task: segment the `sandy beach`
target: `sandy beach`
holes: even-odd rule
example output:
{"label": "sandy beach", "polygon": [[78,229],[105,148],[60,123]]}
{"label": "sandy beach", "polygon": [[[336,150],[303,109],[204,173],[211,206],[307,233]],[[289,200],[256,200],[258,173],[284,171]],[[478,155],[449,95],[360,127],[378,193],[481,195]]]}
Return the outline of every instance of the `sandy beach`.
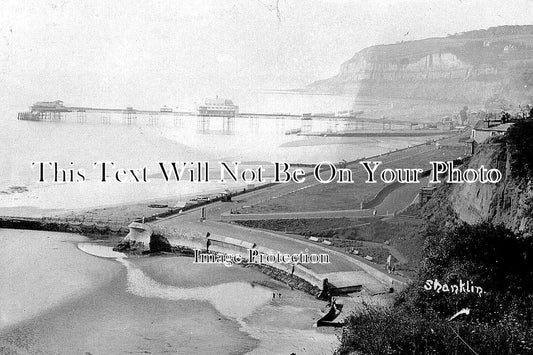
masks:
{"label": "sandy beach", "polygon": [[[293,352],[297,354],[331,354],[338,343],[335,330],[322,328],[318,329],[313,326],[316,322],[327,310],[325,302],[297,290],[293,290],[281,282],[276,281],[257,271],[237,266],[229,268],[219,265],[188,265],[186,275],[179,275],[179,265],[183,263],[192,263],[191,258],[186,258],[182,261],[177,262],[168,257],[164,261],[154,258],[145,258],[137,260],[136,264],[148,275],[167,284],[186,284],[197,283],[194,279],[198,272],[216,279],[216,283],[231,282],[241,282],[245,280],[256,287],[268,286],[268,300],[262,303],[251,312],[246,313],[237,318],[240,325],[240,329],[259,341],[257,348],[253,349],[249,354],[270,354],[274,353],[289,354]],[[236,295],[240,307],[246,307],[246,301]],[[235,287],[225,289],[229,292],[234,292]],[[204,281],[206,276],[201,276]]]}
{"label": "sandy beach", "polygon": [[334,329],[314,329],[313,325],[325,309],[325,303],[274,280],[256,270],[245,268],[192,264],[192,258],[171,256],[117,258],[107,243],[88,243],[86,238],[74,235],[42,232],[1,230],[0,235],[4,244],[10,243],[9,255],[14,255],[31,240],[32,250],[13,260],[3,256],[2,267],[12,275],[16,269],[24,271],[25,277],[20,279],[1,279],[2,284],[10,284],[10,291],[1,293],[2,322],[0,329],[0,349],[8,354],[30,353],[83,354],[94,354],[147,351],[151,353],[260,354],[273,353],[330,354],[338,343]]}
{"label": "sandy beach", "polygon": [[[297,290],[292,290],[284,284],[271,279],[258,271],[236,266],[230,268],[220,265],[200,265],[192,263],[192,258],[157,257],[153,258],[139,258],[132,261],[149,279],[156,280],[167,287],[197,287],[199,283],[204,287],[211,288],[205,296],[223,315],[231,320],[236,320],[240,325],[239,329],[258,341],[258,347],[252,350],[250,354],[280,353],[317,354],[330,354],[338,343],[334,330],[313,328],[314,323],[327,311],[324,302]],[[202,298],[202,292],[191,291],[191,297]],[[155,286],[149,292],[153,295]]]}
{"label": "sandy beach", "polygon": [[[0,240],[2,247],[0,254],[0,284],[3,285],[0,295],[0,328],[4,328],[32,318],[73,298],[79,297],[86,294],[94,289],[107,284],[119,273],[121,268],[105,260],[95,260],[90,256],[82,253],[78,253],[76,243],[86,241],[87,238],[73,234],[0,229]],[[13,277],[19,275],[24,277]]]}

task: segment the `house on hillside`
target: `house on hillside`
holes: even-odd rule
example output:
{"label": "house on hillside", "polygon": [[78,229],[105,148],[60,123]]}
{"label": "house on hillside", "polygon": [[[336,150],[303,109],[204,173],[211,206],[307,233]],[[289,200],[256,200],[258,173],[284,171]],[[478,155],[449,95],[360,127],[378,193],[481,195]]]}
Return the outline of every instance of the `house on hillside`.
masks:
{"label": "house on hillside", "polygon": [[480,143],[491,137],[505,134],[509,128],[513,125],[513,122],[508,122],[504,123],[500,120],[496,121],[492,120],[487,120],[481,121],[480,119],[472,129],[471,140],[477,143]]}

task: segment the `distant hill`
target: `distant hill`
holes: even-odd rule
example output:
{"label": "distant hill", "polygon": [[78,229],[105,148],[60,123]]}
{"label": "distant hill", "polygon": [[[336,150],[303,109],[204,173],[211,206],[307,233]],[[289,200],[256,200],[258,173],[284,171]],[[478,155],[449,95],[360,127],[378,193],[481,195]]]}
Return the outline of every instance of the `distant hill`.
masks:
{"label": "distant hill", "polygon": [[482,103],[491,98],[499,97],[516,102],[532,101],[533,95],[533,26],[501,26],[482,30],[471,31],[442,38],[432,38],[386,45],[379,45],[366,48],[358,52],[350,59],[342,64],[339,73],[331,78],[314,82],[306,87],[306,91],[318,93],[349,94],[360,96],[439,100],[444,101]]}

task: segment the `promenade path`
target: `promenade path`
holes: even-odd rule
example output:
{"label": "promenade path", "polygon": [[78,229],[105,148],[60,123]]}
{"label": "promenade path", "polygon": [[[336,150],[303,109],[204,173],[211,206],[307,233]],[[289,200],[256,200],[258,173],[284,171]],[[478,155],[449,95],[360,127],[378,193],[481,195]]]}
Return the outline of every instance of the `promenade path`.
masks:
{"label": "promenade path", "polygon": [[254,213],[238,214],[224,213],[220,216],[225,220],[260,220],[283,219],[297,219],[320,218],[357,218],[370,217],[374,216],[374,210],[368,209],[366,210],[351,210],[329,211],[319,211],[297,212],[264,213]]}
{"label": "promenade path", "polygon": [[[331,264],[309,264],[305,266],[320,274],[323,273],[339,271],[356,271],[361,270],[358,266],[341,256],[332,254],[330,249],[323,247],[319,244],[296,239],[280,233],[274,233],[269,231],[254,229],[226,223],[208,220],[204,222],[197,222],[191,221],[180,223],[180,227],[191,229],[201,232],[221,235],[252,243],[285,253],[291,254],[296,253],[305,252],[309,254],[314,253],[318,254],[323,253],[330,254]],[[175,225],[172,220],[169,220],[158,223],[159,227],[171,227]],[[197,214],[198,220],[201,214]]]}

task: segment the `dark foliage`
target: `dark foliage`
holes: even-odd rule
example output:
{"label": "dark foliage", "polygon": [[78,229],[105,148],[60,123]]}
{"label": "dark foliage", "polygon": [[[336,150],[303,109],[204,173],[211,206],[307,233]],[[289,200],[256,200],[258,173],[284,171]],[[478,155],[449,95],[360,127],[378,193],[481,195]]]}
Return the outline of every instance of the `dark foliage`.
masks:
{"label": "dark foliage", "polygon": [[[479,354],[529,354],[533,353],[533,241],[515,235],[503,227],[495,227],[488,223],[473,226],[465,224],[454,225],[450,223],[445,225],[440,224],[427,229],[423,253],[424,257],[417,279],[397,297],[391,309],[379,309],[367,307],[351,316],[342,336],[342,343],[339,354],[347,354],[355,350],[365,354],[474,354],[457,336],[454,330]],[[485,292],[481,295],[471,292],[450,293],[424,289],[425,280],[436,280],[450,285],[468,281],[474,285],[482,287]],[[459,318],[452,323],[447,320],[454,314],[464,308],[470,309],[470,314]]]}
{"label": "dark foliage", "polygon": [[[527,326],[531,326],[533,317],[531,304],[533,291],[533,284],[529,281],[533,279],[533,241],[515,236],[507,229],[486,223],[474,226],[464,224],[428,235],[424,247],[424,259],[417,280],[397,299],[397,304],[421,312],[443,317],[447,317],[464,307],[472,310],[471,319],[481,322],[491,322],[503,319],[508,312],[515,313],[522,316]],[[475,293],[446,294],[426,291],[423,286],[426,281],[436,279],[441,283],[458,284],[461,280],[483,288],[485,293],[480,296]]]}
{"label": "dark foliage", "polygon": [[523,346],[522,338],[515,333],[515,329],[503,324],[488,324],[457,321],[452,323],[436,318],[426,317],[414,312],[408,312],[400,308],[379,309],[371,306],[365,306],[355,314],[349,317],[347,326],[343,329],[341,345],[337,351],[337,355],[353,354],[355,350],[367,355],[396,355],[411,354],[415,355],[430,354],[474,354],[470,348],[479,354],[492,355],[517,354],[529,354],[528,350]]}
{"label": "dark foliage", "polygon": [[514,176],[520,178],[533,178],[533,119],[520,121],[511,126],[507,132],[506,139],[511,157],[511,170]]}

